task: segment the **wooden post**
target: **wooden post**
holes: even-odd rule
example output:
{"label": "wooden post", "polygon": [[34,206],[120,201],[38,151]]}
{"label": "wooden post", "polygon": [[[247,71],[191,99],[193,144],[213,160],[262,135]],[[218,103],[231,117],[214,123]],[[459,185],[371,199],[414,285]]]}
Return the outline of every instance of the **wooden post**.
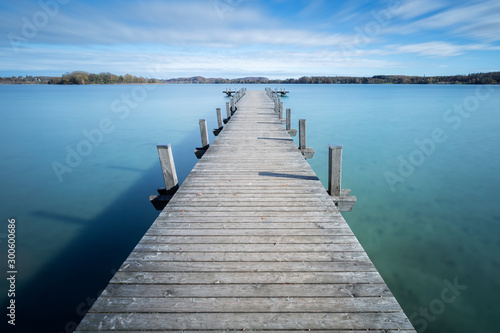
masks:
{"label": "wooden post", "polygon": [[288,108],[286,110],[286,129],[287,131],[291,130],[291,110],[292,109]]}
{"label": "wooden post", "polygon": [[197,158],[199,159],[202,157],[209,147],[209,140],[207,127],[207,123],[205,119],[201,119],[199,120],[201,139],[202,143],[202,147],[198,148],[195,149],[194,152]]}
{"label": "wooden post", "polygon": [[217,116],[218,127],[215,129],[213,129],[213,133],[216,137],[217,136],[219,135],[223,128],[223,124],[222,113],[220,108],[216,108]]}
{"label": "wooden post", "polygon": [[304,119],[299,119],[299,149],[301,150],[305,150],[306,148],[306,120]]}
{"label": "wooden post", "polygon": [[278,110],[279,119],[282,120],[283,118],[283,102],[280,102],[279,105],[279,112]]}
{"label": "wooden post", "polygon": [[230,103],[231,115],[234,114],[235,110],[236,112],[235,105],[235,101],[233,97],[230,97]]}
{"label": "wooden post", "polygon": [[178,181],[172,151],[171,144],[166,145],[157,145],[157,148],[161,165],[163,175],[165,184],[165,187],[167,194],[173,194],[179,188]]}
{"label": "wooden post", "polygon": [[224,128],[223,127],[223,124],[222,113],[220,108],[216,108],[217,115],[218,127],[220,129]]}
{"label": "wooden post", "polygon": [[226,117],[228,118],[224,119],[224,123],[227,123],[231,117],[231,112],[229,102],[226,102]]}
{"label": "wooden post", "polygon": [[199,122],[202,145],[203,150],[204,149],[208,148],[209,144],[209,139],[208,135],[207,124],[206,119],[200,119]]}
{"label": "wooden post", "polygon": [[288,108],[286,110],[286,129],[288,133],[291,137],[295,137],[297,133],[297,130],[291,128],[291,110],[292,109]]}
{"label": "wooden post", "polygon": [[328,193],[332,196],[341,196],[341,175],[342,153],[342,145],[338,144],[329,144],[329,172],[328,177],[329,181],[328,184]]}

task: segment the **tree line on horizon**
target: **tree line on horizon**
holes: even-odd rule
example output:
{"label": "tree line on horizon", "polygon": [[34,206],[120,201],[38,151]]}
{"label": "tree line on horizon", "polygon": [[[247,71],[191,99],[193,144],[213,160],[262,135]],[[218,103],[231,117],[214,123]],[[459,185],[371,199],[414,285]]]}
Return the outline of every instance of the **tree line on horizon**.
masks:
{"label": "tree line on horizon", "polygon": [[297,79],[293,78],[283,79],[269,79],[265,77],[248,77],[231,79],[219,78],[207,78],[199,76],[185,78],[163,79],[154,79],[134,76],[129,74],[122,75],[118,75],[106,72],[97,74],[80,71],[73,72],[64,74],[60,77],[38,76],[16,76],[0,78],[0,84],[60,84],[67,85],[104,84],[134,84],[152,83],[175,84],[286,84],[500,84],[500,72],[476,73],[465,75],[439,76],[416,76],[394,75],[377,75],[370,77],[328,76],[304,76]]}
{"label": "tree line on horizon", "polygon": [[0,78],[0,83],[15,84],[49,84],[72,85],[101,84],[129,84],[136,83],[134,84],[151,83],[158,83],[158,79],[149,79],[147,78],[134,76],[130,74],[118,75],[107,72],[97,74],[80,71],[72,71],[74,72],[64,74],[60,77],[40,76],[16,76]]}

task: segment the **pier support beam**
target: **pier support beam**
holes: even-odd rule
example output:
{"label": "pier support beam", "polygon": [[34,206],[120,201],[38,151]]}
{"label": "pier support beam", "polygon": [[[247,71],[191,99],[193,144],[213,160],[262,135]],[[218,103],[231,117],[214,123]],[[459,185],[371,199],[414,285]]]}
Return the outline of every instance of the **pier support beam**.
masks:
{"label": "pier support beam", "polygon": [[196,148],[194,152],[198,159],[200,159],[209,147],[209,140],[208,135],[207,124],[206,119],[200,119],[199,122],[201,138],[202,143],[202,147],[200,147]]}
{"label": "pier support beam", "polygon": [[299,119],[299,149],[305,158],[308,159],[313,158],[315,151],[311,148],[306,146],[306,120],[304,119]]}
{"label": "pier support beam", "polygon": [[335,204],[339,209],[339,211],[351,211],[357,199],[355,196],[350,196],[350,189],[341,189],[341,177],[342,155],[342,145],[338,144],[329,144],[329,159],[328,188],[328,192]]}
{"label": "pier support beam", "polygon": [[217,117],[218,127],[219,128],[213,129],[214,136],[218,136],[220,132],[221,132],[223,128],[223,124],[222,113],[220,108],[216,108]]}
{"label": "pier support beam", "polygon": [[167,204],[171,199],[178,189],[179,187],[172,151],[171,144],[166,145],[157,145],[157,148],[165,184],[165,188],[159,188],[158,191],[159,195],[150,195],[150,201],[157,210],[162,210]]}
{"label": "pier support beam", "polygon": [[297,130],[291,128],[291,110],[292,109],[288,108],[286,110],[286,130],[287,130],[289,135],[292,137],[296,136],[297,132]]}

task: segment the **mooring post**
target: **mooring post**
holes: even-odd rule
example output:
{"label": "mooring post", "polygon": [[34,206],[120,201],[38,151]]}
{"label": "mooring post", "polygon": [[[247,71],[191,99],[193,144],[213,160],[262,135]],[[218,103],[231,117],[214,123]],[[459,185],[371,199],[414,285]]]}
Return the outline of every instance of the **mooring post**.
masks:
{"label": "mooring post", "polygon": [[209,147],[209,140],[208,136],[207,123],[205,119],[200,119],[199,122],[201,138],[202,143],[202,147],[196,148],[194,152],[197,158],[200,159]]}
{"label": "mooring post", "polygon": [[213,129],[214,136],[218,136],[220,132],[221,132],[223,128],[223,124],[222,113],[220,108],[216,108],[217,117],[218,127],[219,128]]}
{"label": "mooring post", "polygon": [[179,187],[172,151],[171,144],[166,145],[157,145],[157,147],[165,185],[165,188],[160,188],[156,191],[158,191],[159,195],[150,195],[150,201],[157,210],[162,210],[167,204],[171,199]]}
{"label": "mooring post", "polygon": [[231,115],[235,113],[234,112],[236,111],[235,105],[235,101],[233,97],[230,98],[230,103]]}
{"label": "mooring post", "polygon": [[280,102],[279,105],[279,113],[278,111],[279,119],[282,120],[283,120],[283,102]]}
{"label": "mooring post", "polygon": [[328,180],[329,178],[328,187],[328,193],[332,196],[341,196],[341,176],[342,154],[342,145],[338,144],[329,144],[329,167]]}
{"label": "mooring post", "polygon": [[216,108],[217,118],[219,130],[220,129],[223,127],[223,122],[221,109],[220,108]]}
{"label": "mooring post", "polygon": [[306,149],[306,120],[304,119],[299,119],[299,149],[302,150]]}
{"label": "mooring post", "polygon": [[209,139],[208,135],[207,124],[206,119],[200,119],[199,122],[202,145],[202,148],[206,149],[209,145]]}
{"label": "mooring post", "polygon": [[231,112],[229,102],[226,102],[226,118],[224,119],[224,123],[227,123],[231,117]]}
{"label": "mooring post", "polygon": [[307,147],[306,142],[306,120],[304,119],[299,119],[299,149],[305,158],[308,159],[313,158],[315,152],[313,148]]}
{"label": "mooring post", "polygon": [[292,109],[288,108],[286,110],[286,129],[288,133],[291,137],[295,137],[297,133],[297,130],[291,128],[291,110]]}
{"label": "mooring post", "polygon": [[357,200],[356,196],[350,196],[351,190],[349,189],[341,189],[342,157],[342,145],[338,144],[329,144],[329,155],[328,192],[331,198],[340,211],[352,211],[353,208]]}
{"label": "mooring post", "polygon": [[161,165],[164,180],[165,184],[165,189],[167,193],[177,190],[178,186],[178,180],[176,172],[175,165],[172,152],[171,144],[166,145],[157,145],[157,148]]}
{"label": "mooring post", "polygon": [[288,108],[286,110],[286,129],[287,131],[291,130],[291,110],[292,109]]}

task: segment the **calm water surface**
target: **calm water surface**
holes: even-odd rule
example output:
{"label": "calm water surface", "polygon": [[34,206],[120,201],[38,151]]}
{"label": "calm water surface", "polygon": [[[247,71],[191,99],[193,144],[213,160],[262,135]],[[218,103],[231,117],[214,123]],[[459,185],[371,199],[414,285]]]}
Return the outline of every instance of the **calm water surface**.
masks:
{"label": "calm water surface", "polygon": [[[282,99],[286,108],[291,108],[294,128],[299,118],[307,118],[308,146],[316,148],[316,156],[309,162],[326,186],[328,143],[343,143],[343,188],[350,188],[358,198],[354,211],[343,215],[419,332],[495,332],[500,298],[500,210],[499,205],[500,87],[384,85],[288,85],[289,95]],[[209,128],[216,128],[215,107],[225,107],[226,97],[220,92],[227,87],[220,85],[176,85],[146,86],[125,85],[121,86],[0,86],[0,209],[4,227],[0,232],[0,253],[6,254],[7,218],[15,218],[17,222],[17,331],[70,332],[158,215],[147,199],[163,182],[156,150],[157,143],[172,143],[179,179],[184,180],[196,162],[192,148],[199,146],[198,119],[207,118]],[[6,281],[0,285],[3,304],[6,300],[7,286]],[[247,89],[264,89],[264,85],[249,85]],[[6,260],[2,260],[0,268],[6,273]]]}

